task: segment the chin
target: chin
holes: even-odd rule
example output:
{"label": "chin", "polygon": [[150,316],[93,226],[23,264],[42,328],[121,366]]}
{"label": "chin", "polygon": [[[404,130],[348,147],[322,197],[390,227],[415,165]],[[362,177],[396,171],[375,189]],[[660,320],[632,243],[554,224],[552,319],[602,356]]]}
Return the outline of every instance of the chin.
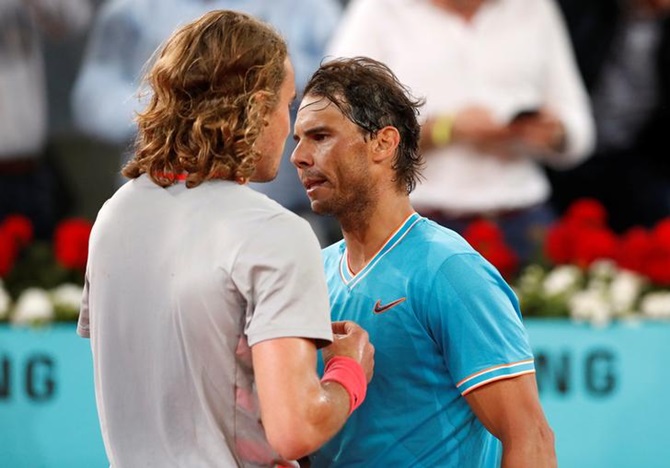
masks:
{"label": "chin", "polygon": [[273,181],[277,176],[278,172],[277,170],[272,171],[274,172],[268,173],[259,173],[257,172],[252,175],[250,179],[251,182],[260,183],[264,183]]}
{"label": "chin", "polygon": [[315,200],[311,200],[310,207],[313,212],[320,215],[329,215],[333,214],[332,211],[328,205],[328,204],[321,202],[323,201]]}

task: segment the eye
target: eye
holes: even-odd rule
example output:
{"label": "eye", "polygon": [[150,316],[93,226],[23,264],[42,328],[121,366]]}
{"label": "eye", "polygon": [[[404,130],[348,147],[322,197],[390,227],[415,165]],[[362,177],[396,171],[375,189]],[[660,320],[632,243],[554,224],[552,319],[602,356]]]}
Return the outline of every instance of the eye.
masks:
{"label": "eye", "polygon": [[322,141],[324,140],[329,136],[325,133],[316,133],[312,135],[312,139],[316,141]]}

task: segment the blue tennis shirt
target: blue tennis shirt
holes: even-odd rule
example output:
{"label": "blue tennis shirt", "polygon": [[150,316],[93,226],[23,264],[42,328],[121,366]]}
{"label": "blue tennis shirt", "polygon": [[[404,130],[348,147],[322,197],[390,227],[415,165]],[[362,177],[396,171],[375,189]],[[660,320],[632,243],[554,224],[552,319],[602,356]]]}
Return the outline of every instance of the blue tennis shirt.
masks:
{"label": "blue tennis shirt", "polygon": [[460,468],[500,466],[501,445],[476,418],[463,396],[478,387],[497,380],[534,372],[533,357],[521,319],[517,298],[498,272],[456,233],[414,213],[404,222],[363,270],[353,275],[348,267],[346,246],[343,240],[323,250],[333,320],[353,320],[366,329],[375,348],[375,371],[364,402],[352,415],[342,430],[312,457],[312,467],[339,466],[456,467]]}

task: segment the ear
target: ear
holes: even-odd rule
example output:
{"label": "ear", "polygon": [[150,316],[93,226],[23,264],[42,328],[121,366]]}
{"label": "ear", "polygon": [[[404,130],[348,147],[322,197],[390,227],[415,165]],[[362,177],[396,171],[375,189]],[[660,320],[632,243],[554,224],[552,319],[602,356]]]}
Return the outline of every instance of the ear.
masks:
{"label": "ear", "polygon": [[379,163],[393,158],[395,154],[400,141],[400,135],[397,129],[392,126],[386,126],[378,131],[375,138],[371,140],[372,146],[372,160]]}

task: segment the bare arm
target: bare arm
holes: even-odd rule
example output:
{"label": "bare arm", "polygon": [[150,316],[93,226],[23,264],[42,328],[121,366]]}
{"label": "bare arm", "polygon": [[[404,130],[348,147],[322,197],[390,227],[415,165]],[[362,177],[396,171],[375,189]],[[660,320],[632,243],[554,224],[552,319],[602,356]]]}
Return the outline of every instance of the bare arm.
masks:
{"label": "bare arm", "polygon": [[[464,107],[452,115],[447,114],[432,116],[423,124],[420,139],[420,145],[423,151],[427,151],[455,143],[466,144],[482,150],[490,151],[495,154],[500,152],[505,153],[507,148],[512,142],[512,135],[507,125],[496,121],[490,110],[481,106],[473,105]],[[449,129],[444,131],[449,135],[444,137],[444,142],[435,141],[436,133],[436,127],[447,123]],[[438,131],[437,135],[443,132]]]}
{"label": "bare arm", "polygon": [[547,422],[540,404],[534,373],[517,377],[493,382],[473,391],[465,397],[476,415],[488,430],[503,443],[502,467],[528,468],[555,468],[557,463],[554,445],[554,435]]}
{"label": "bare arm", "polygon": [[[261,408],[262,419],[267,438],[272,447],[286,459],[297,459],[313,452],[340,430],[349,415],[350,405],[349,393],[337,382],[321,382],[316,372],[316,347],[312,340],[297,338],[282,338],[262,342],[252,347],[253,365]],[[355,359],[362,364],[369,381],[372,373],[374,351],[368,340],[368,334],[361,328],[348,321],[347,336],[338,337],[336,328],[335,342],[325,354],[345,355]]]}

